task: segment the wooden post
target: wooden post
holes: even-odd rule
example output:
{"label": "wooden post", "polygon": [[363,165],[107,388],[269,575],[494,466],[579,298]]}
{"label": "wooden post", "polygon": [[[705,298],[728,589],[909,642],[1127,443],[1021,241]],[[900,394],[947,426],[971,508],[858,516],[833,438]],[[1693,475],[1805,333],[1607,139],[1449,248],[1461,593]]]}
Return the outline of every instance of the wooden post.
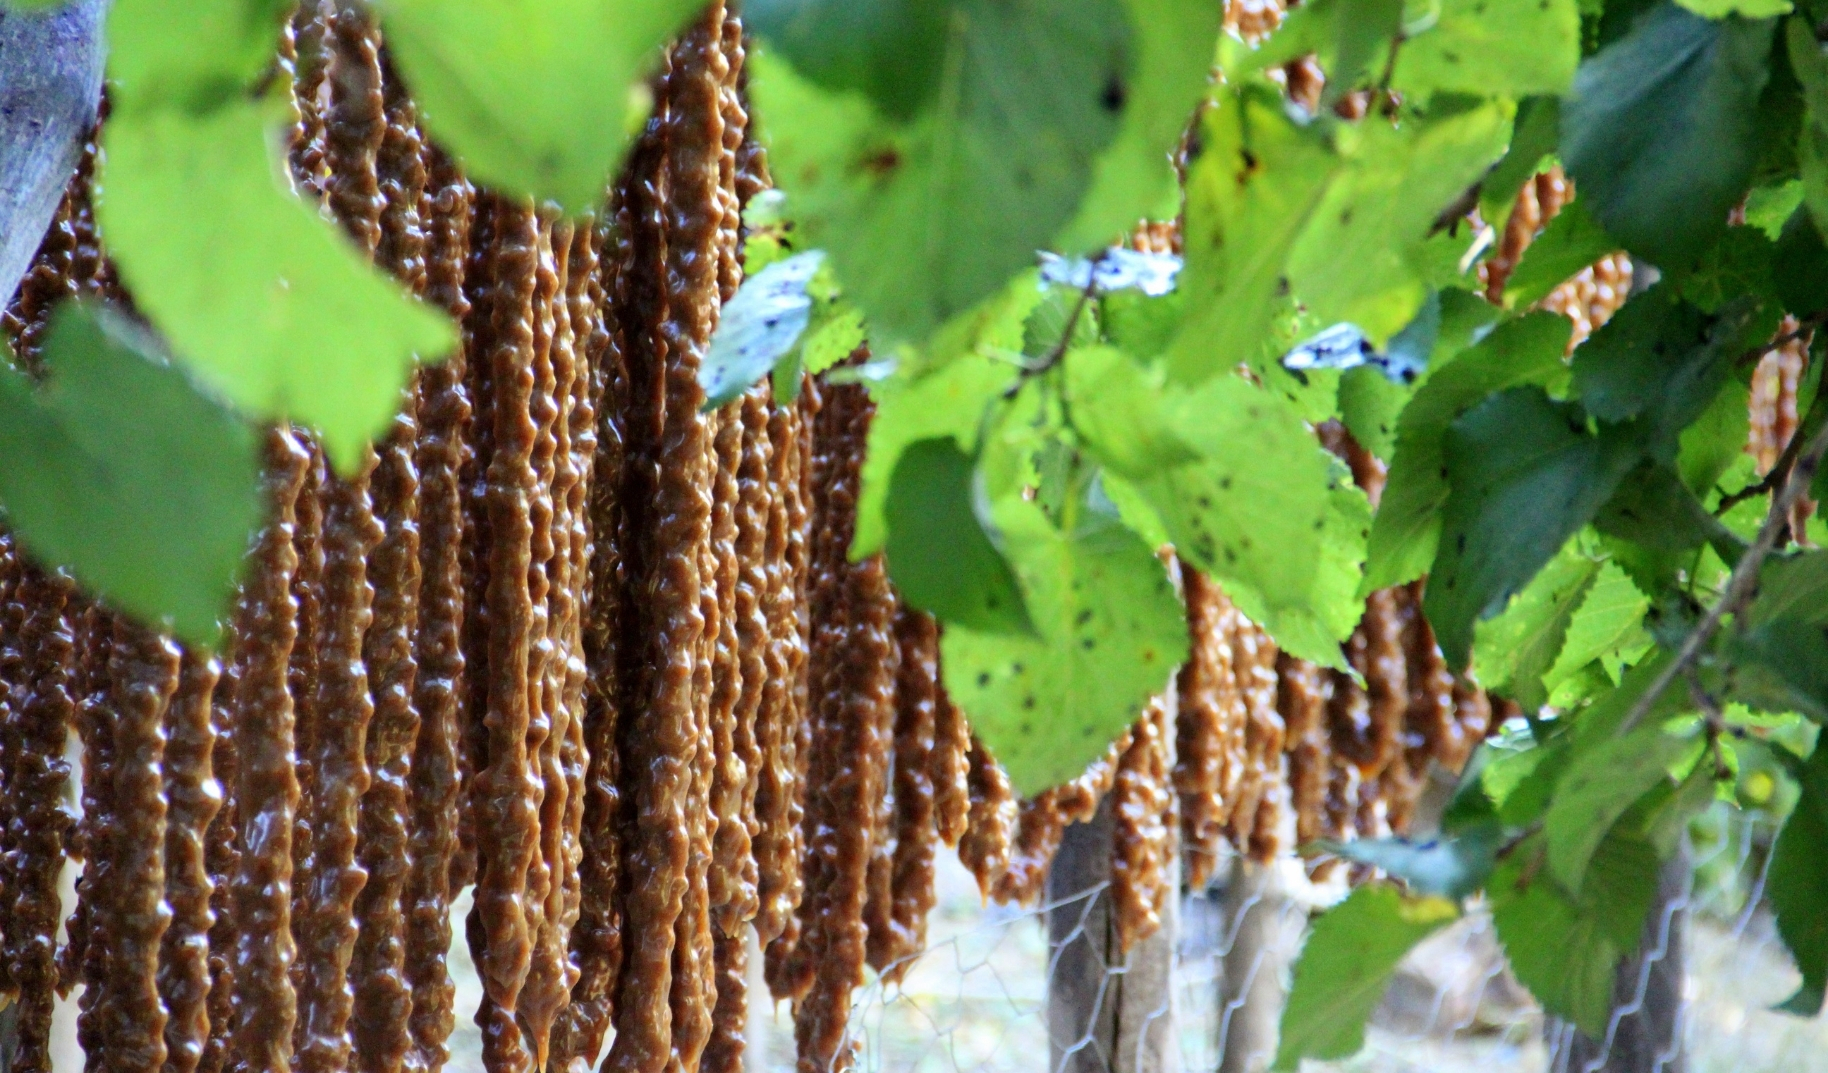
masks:
{"label": "wooden post", "polygon": [[1173,985],[1173,966],[1178,929],[1179,852],[1173,855],[1162,925],[1155,935],[1134,945],[1126,958],[1118,953],[1109,888],[1113,821],[1107,799],[1092,822],[1069,826],[1047,879],[1050,954],[1047,1005],[1051,1073],[1179,1073],[1180,1060]]}
{"label": "wooden post", "polygon": [[94,122],[101,91],[105,52],[101,28],[106,16],[106,0],[79,0],[44,12],[0,9],[0,302],[9,301],[38,248],[79,159],[84,136]]}
{"label": "wooden post", "polygon": [[1606,1032],[1598,1039],[1587,1037],[1571,1024],[1552,1018],[1544,1026],[1550,1051],[1550,1073],[1685,1073],[1687,1067],[1682,1038],[1683,1017],[1684,937],[1693,862],[1685,844],[1661,869],[1656,897],[1647,914],[1636,954],[1621,963],[1614,978],[1611,1016]]}
{"label": "wooden post", "polygon": [[1265,865],[1237,856],[1230,867],[1220,900],[1221,921],[1226,947],[1219,979],[1219,1073],[1263,1073],[1275,1058],[1290,966],[1297,955],[1308,916],[1306,906],[1291,888],[1291,870],[1300,868],[1295,861],[1281,860]]}

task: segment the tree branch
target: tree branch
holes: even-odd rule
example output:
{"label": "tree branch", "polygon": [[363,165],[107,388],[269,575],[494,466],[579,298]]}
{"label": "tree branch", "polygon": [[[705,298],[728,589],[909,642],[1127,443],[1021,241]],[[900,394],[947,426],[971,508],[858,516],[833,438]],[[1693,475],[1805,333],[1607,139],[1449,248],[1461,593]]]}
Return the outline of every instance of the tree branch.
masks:
{"label": "tree branch", "polygon": [[1796,458],[1787,480],[1773,501],[1768,514],[1755,539],[1739,559],[1720,598],[1684,640],[1674,660],[1663,669],[1629,711],[1616,733],[1622,736],[1640,723],[1653,709],[1670,685],[1693,666],[1719,629],[1726,615],[1740,613],[1755,593],[1760,569],[1789,523],[1790,511],[1812,482],[1828,444],[1828,424],[1815,432]]}

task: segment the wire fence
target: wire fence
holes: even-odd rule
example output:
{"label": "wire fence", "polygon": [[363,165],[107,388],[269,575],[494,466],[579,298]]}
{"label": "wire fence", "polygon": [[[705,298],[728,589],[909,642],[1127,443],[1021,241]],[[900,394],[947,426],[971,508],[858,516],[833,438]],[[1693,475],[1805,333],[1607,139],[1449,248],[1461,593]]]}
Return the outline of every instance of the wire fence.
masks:
{"label": "wire fence", "polygon": [[[1184,894],[1157,944],[1173,955],[1159,1000],[1129,1011],[1142,1025],[1122,1039],[1126,1054],[1108,1054],[1109,1035],[1098,1022],[1130,984],[1140,950],[1110,965],[1072,1012],[1049,1011],[1049,987],[1059,987],[1066,951],[1097,927],[1106,884],[1094,884],[1031,909],[984,904],[972,878],[949,854],[942,854],[928,945],[897,984],[874,979],[857,994],[850,1026],[862,1073],[1073,1073],[1086,1068],[1163,1073],[1259,1073],[1272,1062],[1282,993],[1311,912],[1345,894],[1343,882],[1308,884],[1301,863],[1291,857],[1252,877],[1222,866],[1213,888]],[[1718,804],[1690,827],[1691,861],[1675,896],[1659,905],[1635,982],[1613,1011],[1599,1053],[1576,1060],[1570,1030],[1547,1018],[1507,967],[1489,915],[1476,905],[1463,919],[1424,942],[1403,962],[1367,1028],[1365,1049],[1347,1061],[1304,1063],[1301,1073],[1600,1073],[1623,1026],[1642,1012],[1656,966],[1678,949],[1681,969],[1676,1041],[1641,1067],[1661,1073],[1828,1073],[1828,1018],[1804,1019],[1773,1011],[1801,981],[1774,928],[1762,891],[1775,825],[1767,816]],[[790,1009],[774,1006],[757,978],[750,985],[748,1068],[754,1073],[784,1073],[796,1067]],[[452,1045],[451,1073],[481,1073],[480,1035],[461,1014]],[[459,1010],[474,1010],[482,992],[461,940],[451,950]],[[63,1038],[57,1068],[81,1069],[72,1002],[58,1009]],[[1163,1038],[1172,1044],[1163,1053],[1138,1055]],[[456,920],[468,912],[467,892],[453,908]]]}
{"label": "wire fence", "polygon": [[[1351,1060],[1305,1063],[1307,1073],[1600,1073],[1632,1018],[1644,1016],[1656,971],[1671,956],[1681,965],[1675,1036],[1642,1068],[1695,1073],[1828,1071],[1828,1018],[1804,1019],[1773,1011],[1801,980],[1776,934],[1761,892],[1774,826],[1768,818],[1720,804],[1693,825],[1691,861],[1674,894],[1654,909],[1634,981],[1624,982],[1597,1052],[1576,1053],[1572,1029],[1547,1017],[1509,971],[1489,915],[1479,907],[1417,948],[1403,963],[1367,1029],[1366,1047]],[[1100,1045],[1095,1026],[1050,1024],[1048,995],[1062,943],[1049,941],[1049,918],[1085,923],[1104,890],[1099,885],[1031,910],[982,905],[964,869],[947,864],[927,949],[899,984],[874,983],[859,993],[851,1024],[863,1070],[884,1073],[1067,1073],[1075,1058]],[[1229,880],[1181,899],[1168,1000],[1137,1015],[1170,1023],[1179,1068],[1187,1073],[1266,1070],[1275,1056],[1273,1026],[1310,911],[1344,893],[1341,883],[1309,885],[1293,859],[1277,865],[1280,880],[1240,890],[1237,871],[1220,869]],[[755,1070],[793,1068],[789,1014],[757,1008]],[[1135,1063],[1099,1053],[1095,1068],[1136,1069]],[[1121,962],[1106,970],[1113,990],[1135,966]]]}

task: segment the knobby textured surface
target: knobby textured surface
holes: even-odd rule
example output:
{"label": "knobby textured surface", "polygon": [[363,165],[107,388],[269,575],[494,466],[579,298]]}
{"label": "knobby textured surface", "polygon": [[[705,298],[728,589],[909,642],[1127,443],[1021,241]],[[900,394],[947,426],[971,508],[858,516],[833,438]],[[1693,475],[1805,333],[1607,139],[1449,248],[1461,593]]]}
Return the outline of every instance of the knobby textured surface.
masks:
{"label": "knobby textured surface", "polygon": [[[1112,963],[1171,934],[1180,874],[1199,889],[1226,853],[1269,861],[1300,841],[1404,831],[1431,768],[1457,769],[1502,714],[1474,683],[1449,677],[1410,586],[1376,594],[1348,647],[1357,678],[1289,658],[1208,579],[1179,564],[1193,658],[1081,777],[1023,802],[942,685],[937,623],[900,603],[881,557],[848,558],[874,401],[862,384],[809,378],[790,402],[765,383],[708,413],[697,370],[743,271],[743,204],[769,186],[767,157],[747,121],[741,20],[714,2],[684,31],[653,78],[655,110],[594,219],[568,220],[472,183],[426,136],[366,7],[343,0],[306,0],[286,24],[277,56],[293,87],[292,178],[366,256],[463,324],[461,352],[426,357],[391,429],[350,473],[334,473],[309,429],[265,429],[267,521],[253,541],[222,652],[192,651],[111,613],[0,532],[0,988],[19,1000],[19,1069],[49,1069],[50,1008],[57,993],[85,984],[79,1035],[97,1067],[188,1073],[444,1069],[457,1017],[475,1018],[491,1073],[728,1073],[743,1067],[750,980],[791,1003],[801,1073],[855,1065],[854,997],[871,979],[900,980],[926,947],[942,848],[953,847],[987,900],[1036,904],[1063,841],[1110,888],[1098,957]],[[62,196],[2,322],[22,368],[36,375],[50,308],[75,294],[129,303],[96,236],[89,203],[90,144],[60,167]],[[1795,374],[1780,355],[1755,389],[1754,435],[1773,458],[1795,422]],[[458,1010],[449,965],[453,902],[468,887],[475,907],[461,926],[482,983],[478,1008]],[[1331,426],[1319,433],[1375,498],[1382,465]],[[81,821],[70,825],[64,741],[82,741]],[[1276,5],[1234,4],[1233,22],[1258,35],[1281,17]],[[1157,222],[1131,236],[1137,249],[1176,250],[1179,228]],[[61,904],[55,882],[66,858],[83,864],[75,905]],[[1580,313],[1597,323],[1620,286],[1609,277]],[[1540,180],[1526,189],[1539,227],[1556,188]]]}

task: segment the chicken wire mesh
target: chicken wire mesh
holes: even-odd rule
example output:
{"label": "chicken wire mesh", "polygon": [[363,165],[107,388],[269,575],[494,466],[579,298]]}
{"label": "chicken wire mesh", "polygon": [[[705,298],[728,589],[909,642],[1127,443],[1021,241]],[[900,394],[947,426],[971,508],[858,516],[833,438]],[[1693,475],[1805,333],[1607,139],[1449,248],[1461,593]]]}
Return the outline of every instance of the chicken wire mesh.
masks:
{"label": "chicken wire mesh", "polygon": [[[1310,912],[1345,892],[1341,883],[1309,885],[1293,857],[1242,881],[1229,866],[1210,890],[1184,893],[1161,938],[1104,969],[1088,1000],[1050,1022],[1049,992],[1061,973],[1062,949],[1092,928],[1107,887],[1098,883],[1030,908],[984,904],[970,874],[947,853],[939,860],[939,903],[930,921],[928,945],[898,984],[873,978],[857,995],[850,1024],[860,1070],[870,1073],[1071,1073],[1082,1068],[1197,1073],[1267,1070],[1272,1059],[1281,997]],[[1611,1053],[1603,1048],[1642,1007],[1656,966],[1679,945],[1681,1002],[1675,1011],[1677,1047],[1667,1047],[1640,1068],[1671,1073],[1785,1073],[1828,1070],[1828,1018],[1804,1019],[1773,1011],[1800,983],[1761,894],[1776,824],[1767,816],[1719,804],[1691,825],[1689,868],[1675,897],[1658,906],[1631,995],[1614,1007],[1600,1053],[1578,1060],[1567,1030],[1548,1018],[1508,970],[1488,913],[1476,905],[1462,920],[1425,941],[1403,963],[1368,1025],[1364,1050],[1347,1061],[1304,1063],[1304,1073],[1601,1073]],[[751,983],[748,1068],[757,1073],[795,1070],[791,1011],[773,1004],[759,978]],[[1111,1054],[1094,1015],[1126,1002],[1139,957],[1166,947],[1173,953],[1161,1000],[1128,1007],[1135,1024],[1122,1054]],[[480,1034],[461,1016],[452,1043],[451,1073],[481,1073]],[[458,1010],[474,1010],[482,991],[460,940],[452,948]],[[59,1005],[58,1069],[83,1067],[74,1038],[74,1002]],[[1160,1053],[1138,1053],[1159,1038],[1172,1044]],[[468,911],[468,892],[453,909],[459,920]],[[1050,942],[1050,922],[1066,942]]]}
{"label": "chicken wire mesh", "polygon": [[[1304,1063],[1303,1073],[1597,1073],[1613,1058],[1610,1046],[1632,1018],[1644,1016],[1657,967],[1672,957],[1680,963],[1680,1002],[1675,1011],[1675,1040],[1641,1068],[1702,1073],[1828,1070],[1828,1018],[1804,1019],[1773,1011],[1800,983],[1761,894],[1775,824],[1768,816],[1720,804],[1692,824],[1689,868],[1673,897],[1656,906],[1629,996],[1616,1003],[1597,1053],[1576,1054],[1570,1030],[1546,1016],[1507,968],[1489,913],[1476,904],[1462,920],[1427,940],[1405,960],[1367,1028],[1365,1049],[1348,1061]],[[1048,992],[1060,968],[1060,944],[1049,942],[1049,927],[1083,930],[1105,890],[1100,884],[1029,909],[982,904],[970,875],[948,860],[926,950],[898,985],[876,980],[858,995],[851,1022],[861,1069],[886,1073],[1067,1073],[1088,1057],[1092,1068],[1139,1069],[1135,1054],[1105,1055],[1082,998],[1080,1023],[1063,1032],[1057,1011],[1050,1025]],[[1198,1073],[1266,1070],[1274,1057],[1273,1026],[1310,911],[1344,893],[1341,884],[1308,885],[1291,857],[1275,866],[1279,883],[1224,867],[1214,888],[1182,896],[1165,1001],[1132,1010],[1134,1017],[1167,1025],[1174,1045],[1158,1066]],[[793,1069],[791,1018],[764,1001],[752,1010],[753,1070]],[[1134,966],[1135,955],[1108,968],[1098,1002],[1108,1007]]]}

